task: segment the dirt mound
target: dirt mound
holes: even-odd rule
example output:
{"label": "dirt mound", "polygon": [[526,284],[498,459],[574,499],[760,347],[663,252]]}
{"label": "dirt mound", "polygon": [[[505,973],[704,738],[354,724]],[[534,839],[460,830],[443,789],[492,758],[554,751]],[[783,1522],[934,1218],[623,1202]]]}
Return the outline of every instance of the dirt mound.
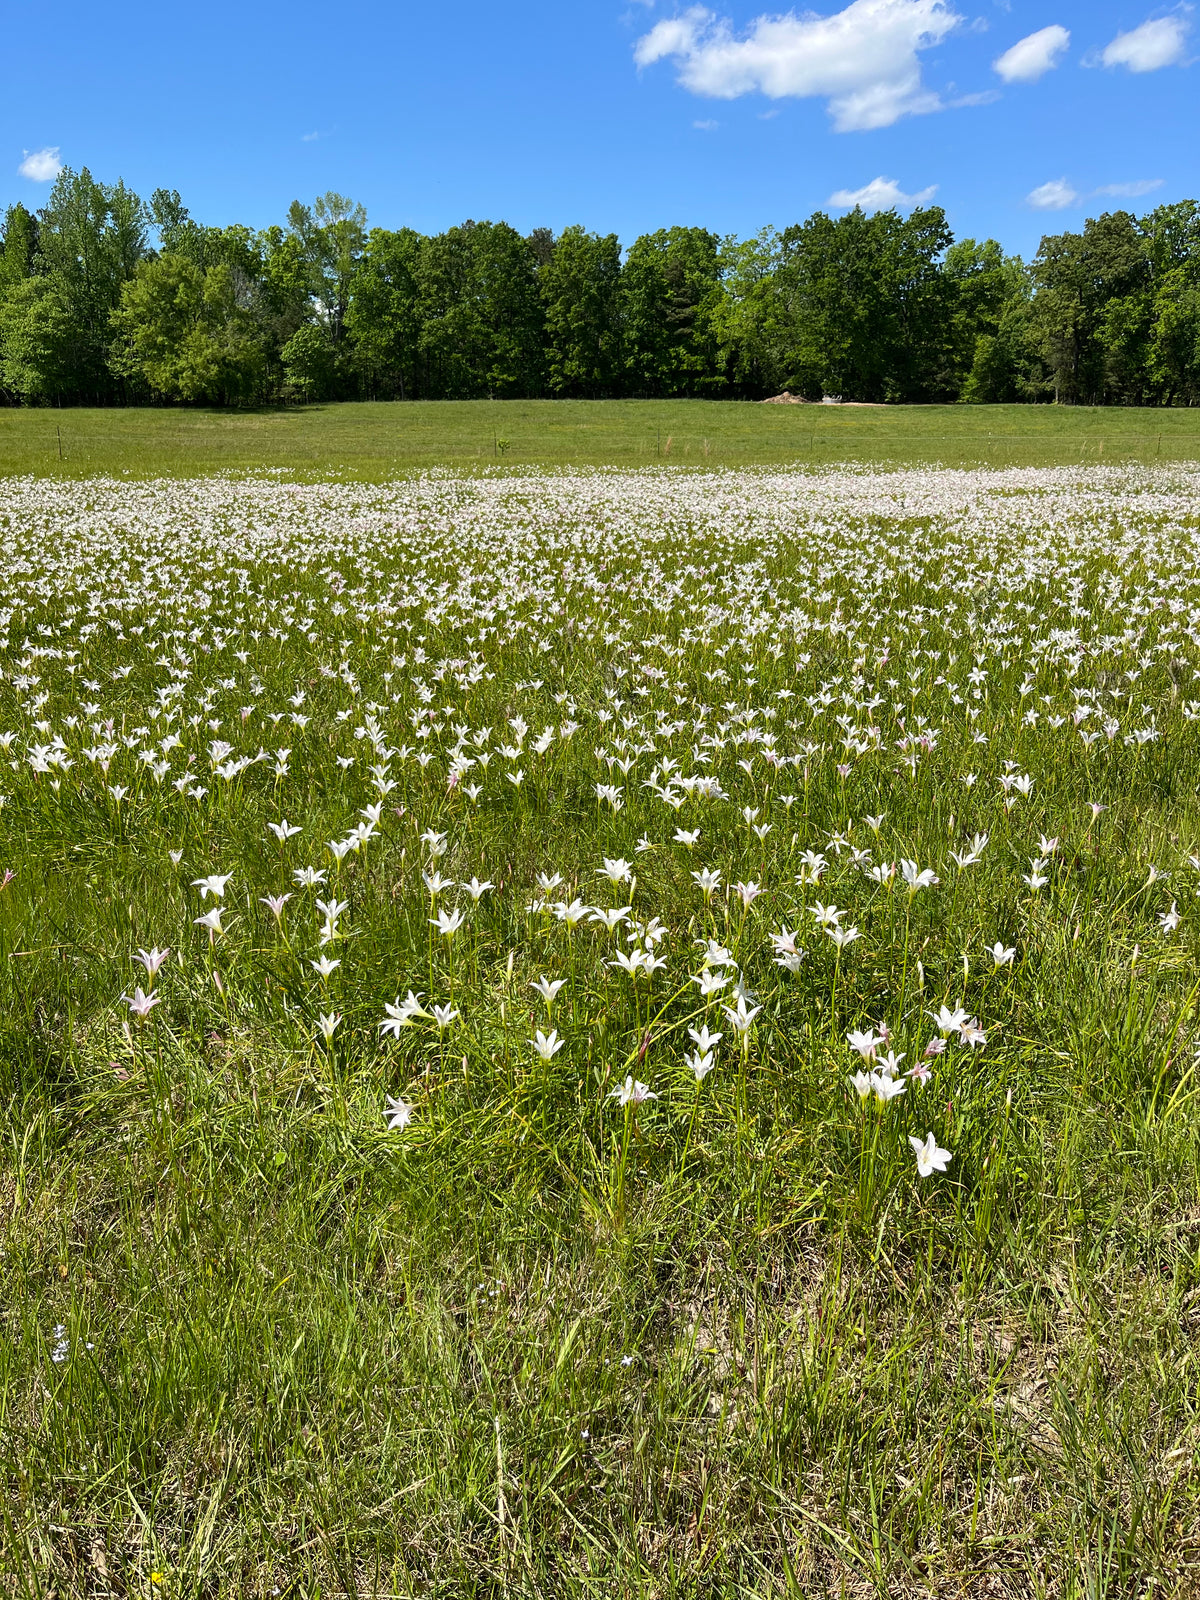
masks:
{"label": "dirt mound", "polygon": [[811,401],[801,396],[794,395],[789,391],[785,391],[780,394],[763,400],[760,404],[817,405],[868,408],[883,407],[883,402],[867,402],[845,401],[839,397],[825,396],[819,401]]}

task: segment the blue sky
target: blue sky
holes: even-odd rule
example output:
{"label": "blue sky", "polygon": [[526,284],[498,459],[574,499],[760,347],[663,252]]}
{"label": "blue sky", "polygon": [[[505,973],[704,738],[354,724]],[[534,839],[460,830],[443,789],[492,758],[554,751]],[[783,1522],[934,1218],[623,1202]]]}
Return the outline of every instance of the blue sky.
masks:
{"label": "blue sky", "polygon": [[0,118],[0,203],[42,204],[58,161],[149,191],[174,186],[200,221],[281,221],[289,202],[334,188],[366,204],[372,223],[436,231],[470,216],[557,229],[574,222],[622,237],[678,222],[741,234],[802,220],[816,209],[929,194],[944,206],[956,235],[996,236],[1007,248],[1031,255],[1040,237],[1119,204],[1138,210],[1200,192],[1200,20],[1188,4],[1156,9],[1138,0],[820,0],[791,12],[733,0],[703,6],[657,0],[458,0],[452,7],[408,0],[345,0],[334,6],[301,0],[210,0],[203,6],[61,0],[52,20],[32,5],[9,10],[10,68]]}

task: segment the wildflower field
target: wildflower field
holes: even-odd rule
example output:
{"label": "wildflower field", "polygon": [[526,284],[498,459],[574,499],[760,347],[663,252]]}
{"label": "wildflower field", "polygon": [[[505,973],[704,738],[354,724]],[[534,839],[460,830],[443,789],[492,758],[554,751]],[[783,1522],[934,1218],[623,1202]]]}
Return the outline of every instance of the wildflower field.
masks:
{"label": "wildflower field", "polygon": [[999,470],[438,473],[391,484],[7,479],[0,502],[0,1107],[0,1593],[16,1596],[1183,1596],[1200,1590],[1200,1115],[1197,929],[1200,916],[1200,468],[1177,466]]}

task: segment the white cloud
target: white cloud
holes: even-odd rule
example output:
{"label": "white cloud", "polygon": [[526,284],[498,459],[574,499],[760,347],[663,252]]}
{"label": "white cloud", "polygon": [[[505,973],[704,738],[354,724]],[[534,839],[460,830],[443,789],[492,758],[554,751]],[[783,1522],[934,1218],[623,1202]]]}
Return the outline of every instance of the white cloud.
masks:
{"label": "white cloud", "polygon": [[1061,210],[1077,205],[1082,197],[1065,178],[1049,181],[1036,188],[1027,195],[1027,203],[1036,209],[1045,210]]}
{"label": "white cloud", "polygon": [[1005,82],[1034,82],[1058,65],[1059,58],[1069,45],[1070,35],[1068,30],[1058,24],[1045,27],[1023,38],[998,57],[993,63],[993,68]]}
{"label": "white cloud", "polygon": [[692,125],[694,129],[702,131],[713,131],[719,128],[720,125],[718,121],[710,119],[695,120]]}
{"label": "white cloud", "polygon": [[36,151],[24,151],[24,157],[18,168],[19,175],[36,182],[49,182],[56,178],[62,169],[59,147],[45,147]]}
{"label": "white cloud", "polygon": [[712,21],[712,14],[700,7],[694,7],[683,16],[659,21],[648,33],[638,40],[634,48],[635,60],[639,66],[648,65],[670,56],[686,55],[694,48],[699,32]]}
{"label": "white cloud", "polygon": [[1098,195],[1131,198],[1141,197],[1161,187],[1165,180],[1158,178],[1110,184],[1098,187],[1094,192]]}
{"label": "white cloud", "polygon": [[937,185],[932,185],[914,194],[908,194],[902,191],[894,179],[878,176],[858,190],[839,190],[829,197],[828,204],[839,209],[849,209],[857,206],[866,211],[876,211],[886,209],[907,209],[924,204],[932,200],[937,191]]}
{"label": "white cloud", "polygon": [[918,52],[939,43],[962,22],[946,0],[853,0],[833,16],[790,13],[754,18],[742,37],[736,37],[729,21],[698,5],[678,17],[661,21],[637,42],[634,59],[641,68],[670,57],[678,63],[680,84],[695,94],[727,99],[758,91],[772,99],[816,97],[827,100],[837,132],[888,127],[902,117],[943,109],[939,95],[923,86]]}
{"label": "white cloud", "polygon": [[1178,15],[1148,20],[1135,29],[1117,35],[1098,56],[1099,63],[1108,67],[1123,66],[1136,73],[1151,72],[1180,62],[1184,55],[1188,26],[1184,16]]}

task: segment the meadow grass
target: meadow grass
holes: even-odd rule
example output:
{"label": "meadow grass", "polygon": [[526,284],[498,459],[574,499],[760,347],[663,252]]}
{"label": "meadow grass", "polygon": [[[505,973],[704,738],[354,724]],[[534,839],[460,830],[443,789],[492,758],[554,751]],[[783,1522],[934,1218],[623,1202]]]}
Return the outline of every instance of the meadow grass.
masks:
{"label": "meadow grass", "polygon": [[[1195,1594],[1200,1563],[1200,1137],[1196,1080],[1199,846],[1197,469],[1056,471],[437,474],[394,485],[10,480],[4,488],[0,625],[0,984],[0,1588],[12,1596],[1112,1596]],[[943,1170],[921,1171],[913,1145],[932,1133]]]}
{"label": "meadow grass", "polygon": [[648,465],[663,461],[695,467],[795,464],[826,467],[845,462],[1010,467],[1200,459],[1200,412],[1184,409],[987,406],[801,407],[701,401],[472,401],[468,402],[348,403],[246,412],[149,409],[0,409],[0,473],[85,477],[103,473],[145,477],[284,468],[303,477],[382,481],[431,466]]}

